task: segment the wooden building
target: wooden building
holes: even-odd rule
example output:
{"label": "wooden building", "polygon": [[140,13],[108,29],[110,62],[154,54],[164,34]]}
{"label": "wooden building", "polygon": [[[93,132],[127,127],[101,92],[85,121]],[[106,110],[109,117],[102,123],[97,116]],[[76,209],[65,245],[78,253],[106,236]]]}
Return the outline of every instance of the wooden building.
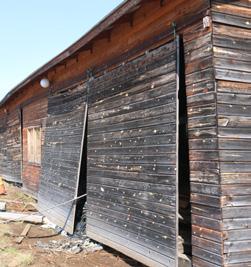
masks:
{"label": "wooden building", "polygon": [[[125,1],[85,35],[70,47],[36,71],[10,92],[0,103],[0,175],[7,180],[23,184],[24,189],[38,197],[39,208],[43,211],[49,207],[64,202],[68,203],[43,213],[60,226],[72,233],[76,224],[76,214],[82,212],[82,208],[74,202],[66,202],[87,192],[87,236],[116,249],[150,266],[180,266],[186,255],[192,257],[192,266],[199,267],[225,266],[230,267],[251,266],[251,258],[251,107],[251,0],[133,0]],[[50,82],[49,89],[41,89],[39,82],[46,77]]]}
{"label": "wooden building", "polygon": [[37,85],[33,84],[28,87],[20,88],[18,87],[12,90],[1,102],[0,118],[1,124],[0,137],[1,141],[0,150],[0,175],[4,177],[7,180],[19,184],[23,184],[23,188],[33,195],[37,195],[41,165],[41,147],[42,143],[37,144],[38,151],[37,153],[38,159],[35,159],[31,152],[35,149],[31,149],[32,143],[31,141],[28,149],[28,134],[36,129],[39,130],[39,134],[41,137],[37,138],[43,142],[45,121],[47,114],[47,90],[38,89]]}

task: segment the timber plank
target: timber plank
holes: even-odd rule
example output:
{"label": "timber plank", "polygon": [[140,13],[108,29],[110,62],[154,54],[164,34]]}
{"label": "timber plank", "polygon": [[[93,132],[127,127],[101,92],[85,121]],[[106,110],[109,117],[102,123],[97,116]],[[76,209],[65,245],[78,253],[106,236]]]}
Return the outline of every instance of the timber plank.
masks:
{"label": "timber plank", "polygon": [[229,25],[234,26],[238,26],[236,27],[251,29],[250,19],[242,16],[239,14],[238,13],[233,15],[231,14],[226,14],[224,9],[224,13],[212,11],[212,20],[215,22]]}
{"label": "timber plank", "polygon": [[[175,233],[173,234],[168,234],[167,230],[166,233],[160,233],[151,228],[150,229],[146,227],[142,224],[138,224],[133,221],[132,217],[129,216],[132,221],[129,225],[127,221],[121,220],[121,218],[117,216],[113,218],[113,212],[112,212],[108,215],[103,213],[97,212],[99,213],[96,212],[95,207],[91,207],[94,209],[86,214],[90,220],[97,221],[97,224],[101,219],[101,221],[105,220],[106,224],[120,228],[124,229],[129,232],[132,233],[137,234],[142,237],[146,238],[150,241],[157,242],[161,247],[161,245],[169,248],[174,248],[175,246]],[[165,247],[164,250],[168,250]],[[171,250],[171,253],[173,253],[173,250]]]}
{"label": "timber plank", "polygon": [[221,231],[217,231],[212,229],[209,229],[205,227],[196,225],[192,225],[192,231],[193,235],[198,237],[203,238],[214,241],[220,243],[222,242],[222,233]]}
{"label": "timber plank", "polygon": [[193,255],[195,255],[195,256],[203,259],[212,263],[213,264],[220,266],[222,266],[222,257],[219,255],[212,252],[206,250],[206,248],[201,248],[194,246],[193,251]]}
{"label": "timber plank", "polygon": [[244,17],[248,19],[250,19],[250,13],[251,15],[250,8],[246,7],[247,6],[242,6],[234,5],[231,3],[226,2],[226,1],[222,4],[221,2],[213,1],[212,10],[212,11],[221,12],[225,14],[237,15]]}
{"label": "timber plank", "polygon": [[[152,267],[153,266],[157,264],[157,266],[162,267],[166,266],[166,264],[170,264],[170,266],[173,266],[174,262],[170,257],[168,261],[167,261],[166,257],[165,257],[159,253],[151,249],[145,248],[145,246],[134,242],[135,241],[128,238],[124,238],[125,234],[122,232],[119,237],[118,235],[106,230],[106,227],[102,229],[101,227],[89,225],[87,229],[87,234],[95,239],[97,239],[100,234],[103,242],[115,248],[120,248],[121,251],[126,253],[135,257],[135,252],[137,252],[137,259],[139,259],[147,264],[151,263]],[[155,258],[157,258],[159,262],[156,262]],[[131,249],[131,252],[127,251]],[[98,231],[98,236],[97,234]]]}
{"label": "timber plank", "polygon": [[144,221],[153,222],[153,221],[157,224],[166,227],[170,230],[171,229],[175,229],[174,219],[173,215],[169,213],[163,214],[158,213],[155,209],[155,211],[150,211],[146,209],[130,207],[123,204],[114,203],[107,200],[94,198],[89,198],[88,201],[87,205],[92,205],[96,206],[96,209],[104,209],[109,212],[111,210],[124,214],[127,216],[134,216],[143,220]]}

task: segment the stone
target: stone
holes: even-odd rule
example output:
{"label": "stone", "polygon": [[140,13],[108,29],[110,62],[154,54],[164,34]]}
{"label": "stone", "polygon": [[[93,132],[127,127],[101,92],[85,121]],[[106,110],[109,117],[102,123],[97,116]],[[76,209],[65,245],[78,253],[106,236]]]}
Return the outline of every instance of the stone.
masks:
{"label": "stone", "polygon": [[0,211],[6,211],[6,202],[0,202]]}
{"label": "stone", "polygon": [[74,246],[70,249],[70,252],[74,254],[78,254],[78,253],[82,252],[82,248],[80,246],[76,245]]}

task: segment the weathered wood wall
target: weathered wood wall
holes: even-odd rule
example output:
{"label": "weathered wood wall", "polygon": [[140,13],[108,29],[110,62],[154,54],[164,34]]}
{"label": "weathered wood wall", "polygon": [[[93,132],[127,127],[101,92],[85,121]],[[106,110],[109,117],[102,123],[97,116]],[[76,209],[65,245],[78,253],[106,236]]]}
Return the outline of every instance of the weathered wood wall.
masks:
{"label": "weathered wood wall", "polygon": [[[170,38],[171,26],[172,21],[177,21],[179,28],[183,27],[185,49],[189,139],[192,216],[192,224],[193,262],[194,266],[241,266],[250,264],[250,207],[250,195],[249,138],[249,123],[250,69],[250,0],[226,0],[212,1],[212,8],[213,28],[203,29],[202,15],[209,6],[209,1],[200,0],[192,1],[147,1],[133,13],[117,22],[114,27],[101,37],[94,40],[88,49],[81,51],[77,58],[69,58],[66,62],[50,70],[48,75],[56,84],[75,78],[82,77],[88,67],[98,69],[112,63],[117,64],[132,58],[147,47],[155,46],[158,42],[163,43],[163,37]],[[189,25],[197,19],[197,24]],[[235,220],[232,216],[239,216]]]}
{"label": "weathered wood wall", "polygon": [[[17,182],[22,184],[22,178],[21,180],[22,172],[22,145],[23,145],[22,141],[21,120],[22,122],[21,114],[22,108],[32,102],[42,98],[46,97],[47,93],[46,89],[41,90],[39,84],[34,84],[27,88],[24,88],[10,99],[7,103],[0,107],[0,117],[3,119],[0,119],[0,138],[2,143],[0,149],[0,175],[2,175],[8,180]],[[8,144],[6,143],[9,138]]]}
{"label": "weathered wood wall", "polygon": [[46,121],[47,113],[47,107],[48,101],[46,96],[37,100],[33,101],[29,104],[24,106],[22,114],[23,115],[22,122],[23,122],[22,129],[22,137],[23,141],[22,146],[23,153],[22,166],[22,176],[23,188],[27,191],[33,195],[37,196],[41,169],[41,165],[28,162],[28,152],[27,133],[29,127],[41,127],[41,137],[42,141],[41,143],[43,146],[44,140],[44,130]]}
{"label": "weathered wood wall", "polygon": [[177,258],[177,237],[178,233],[177,220],[177,162],[177,119],[176,42],[171,43],[152,51],[105,74],[88,82],[90,88],[88,121],[87,198],[88,213],[87,220],[87,235],[103,243],[118,249],[122,252],[151,266],[175,266]]}
{"label": "weathered wood wall", "polygon": [[1,142],[0,157],[1,158],[0,165],[0,175],[5,179],[9,181],[14,182],[21,183],[21,131],[20,114],[19,110],[14,110],[1,118],[1,127],[0,138]]}
{"label": "weathered wood wall", "polygon": [[7,116],[3,113],[0,118],[0,175],[2,176],[4,173],[4,171],[6,168],[6,134],[5,135],[7,124]]}
{"label": "weathered wood wall", "polygon": [[201,20],[185,30],[184,35],[185,62],[188,123],[189,152],[190,174],[191,203],[192,221],[192,244],[193,266],[197,267],[208,266],[221,266],[222,262],[222,235],[220,225],[221,216],[220,197],[220,181],[217,142],[217,124],[216,115],[217,111],[216,102],[216,92],[214,80],[213,59],[212,32],[212,27],[204,29],[202,20]]}
{"label": "weathered wood wall", "polygon": [[221,195],[221,213],[222,223],[221,228],[223,236],[223,243],[221,247],[223,251],[224,259],[223,265],[228,267],[245,266],[251,266],[251,156],[251,66],[251,1],[237,0],[239,1],[212,1],[213,34],[214,68],[215,73],[217,96],[217,119],[218,133],[219,165],[220,177],[221,185],[220,189]]}
{"label": "weathered wood wall", "polygon": [[[76,55],[67,59],[56,66],[48,70],[44,75],[48,77],[53,83],[53,87],[63,88],[62,84],[64,84],[72,80],[81,80],[86,72],[88,68],[99,69],[102,65],[102,69],[108,65],[115,65],[134,57],[138,54],[142,53],[142,49],[157,45],[158,42],[163,43],[163,39],[168,38],[172,38],[172,30],[171,23],[176,20],[178,29],[185,27],[193,21],[200,18],[209,5],[209,0],[195,0],[191,2],[183,0],[171,1],[145,0],[129,14],[115,22],[109,30],[105,31],[99,36],[93,40],[82,50]],[[9,99],[4,105],[0,107],[0,114],[5,108],[9,111],[15,110],[18,107],[27,102],[31,102],[42,95],[44,96],[48,93],[45,88],[42,92],[39,83],[41,76],[34,78]]]}
{"label": "weathered wood wall", "polygon": [[193,266],[203,266],[207,267],[220,266],[250,266],[250,206],[250,164],[249,160],[250,140],[249,122],[250,118],[248,101],[251,88],[250,57],[250,27],[251,7],[248,1],[223,1],[212,1],[212,15],[213,25],[209,32],[196,31],[196,26],[187,31],[184,35],[186,58],[186,75],[188,115],[191,193],[192,213],[192,242]]}
{"label": "weathered wood wall", "polygon": [[[76,191],[78,187],[78,178],[81,159],[81,154],[83,133],[84,117],[86,110],[86,97],[85,84],[82,84],[70,87],[69,89],[60,90],[49,96],[48,101],[48,116],[46,120],[45,137],[44,143],[42,150],[41,176],[40,181],[38,199],[38,206],[40,211],[69,200],[75,198]],[[75,220],[75,202],[70,202],[64,205],[42,213],[54,223],[63,228],[69,233],[73,233]]]}

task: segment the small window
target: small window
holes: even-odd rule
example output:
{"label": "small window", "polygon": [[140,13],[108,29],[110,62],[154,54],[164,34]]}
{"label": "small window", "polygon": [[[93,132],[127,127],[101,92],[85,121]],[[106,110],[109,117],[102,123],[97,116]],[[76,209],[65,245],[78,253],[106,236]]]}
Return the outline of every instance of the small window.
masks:
{"label": "small window", "polygon": [[28,162],[37,164],[41,164],[41,128],[29,128],[28,131],[28,142]]}

